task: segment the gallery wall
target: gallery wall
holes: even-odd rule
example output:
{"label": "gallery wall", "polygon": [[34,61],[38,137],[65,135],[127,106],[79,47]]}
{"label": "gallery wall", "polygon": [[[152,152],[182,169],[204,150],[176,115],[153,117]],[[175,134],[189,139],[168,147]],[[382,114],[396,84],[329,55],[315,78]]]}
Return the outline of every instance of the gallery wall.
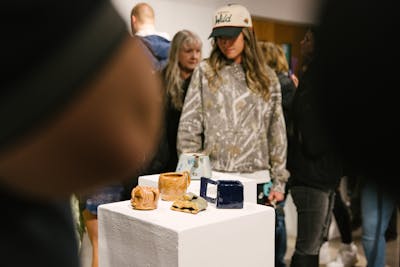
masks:
{"label": "gallery wall", "polygon": [[[208,37],[211,31],[213,14],[217,7],[233,1],[219,0],[148,0],[147,2],[154,8],[156,16],[156,26],[157,30],[169,33],[171,37],[178,31],[182,29],[187,29],[195,32],[203,39],[203,56],[206,57],[211,49],[210,41]],[[314,16],[316,9],[318,0],[235,0],[234,3],[238,3],[247,7],[252,16],[262,17],[269,19],[306,24],[310,23],[314,20]],[[124,0],[111,0],[126,22],[128,30],[130,31],[130,11],[135,4],[142,1]]]}

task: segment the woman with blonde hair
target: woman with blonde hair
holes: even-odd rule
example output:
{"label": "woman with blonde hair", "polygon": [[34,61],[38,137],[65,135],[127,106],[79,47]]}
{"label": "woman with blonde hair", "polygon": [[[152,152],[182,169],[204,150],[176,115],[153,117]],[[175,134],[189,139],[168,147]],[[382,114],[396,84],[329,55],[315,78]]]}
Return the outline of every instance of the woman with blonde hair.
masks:
{"label": "woman with blonde hair", "polygon": [[161,72],[163,79],[167,102],[166,123],[166,127],[169,151],[169,159],[167,165],[167,169],[171,171],[175,170],[178,162],[178,156],[176,148],[176,141],[179,121],[186,93],[194,70],[198,65],[200,63],[201,57],[202,42],[199,36],[193,32],[188,30],[181,30],[175,34],[172,40],[169,55],[169,60],[166,66]]}
{"label": "woman with blonde hair", "polygon": [[[178,131],[178,152],[202,152],[209,155],[212,169],[216,171],[234,173],[256,180],[259,193],[263,193],[263,185],[271,180],[273,184],[268,197],[271,202],[284,200],[285,184],[289,175],[286,169],[286,154],[287,144],[285,124],[281,104],[281,95],[279,82],[275,73],[265,63],[254,33],[250,14],[245,7],[237,4],[229,4],[218,9],[215,14],[214,26],[210,37],[214,38],[210,57],[202,61],[193,74],[184,103]],[[265,198],[261,195],[260,203],[265,204]]]}
{"label": "woman with blonde hair", "polygon": [[289,117],[289,113],[290,107],[292,102],[296,87],[295,83],[292,78],[289,72],[289,65],[284,51],[281,45],[270,42],[261,42],[260,45],[261,48],[265,57],[266,63],[274,70],[278,77],[281,86],[282,98],[282,105],[286,124],[288,123]]}

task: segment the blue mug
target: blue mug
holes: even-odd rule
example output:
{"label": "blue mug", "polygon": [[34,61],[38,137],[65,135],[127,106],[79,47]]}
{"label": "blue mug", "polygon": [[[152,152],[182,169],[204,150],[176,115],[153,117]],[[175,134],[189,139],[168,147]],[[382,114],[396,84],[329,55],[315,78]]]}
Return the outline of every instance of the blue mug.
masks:
{"label": "blue mug", "polygon": [[[205,177],[201,177],[200,182],[200,196],[207,200],[208,202],[216,204],[216,208],[231,209],[239,209],[243,208],[243,198],[244,200],[243,191],[243,185],[240,181],[236,180],[219,180],[215,181],[211,179]],[[208,184],[216,185],[216,192],[215,197],[210,196],[209,194],[211,190],[208,190]]]}

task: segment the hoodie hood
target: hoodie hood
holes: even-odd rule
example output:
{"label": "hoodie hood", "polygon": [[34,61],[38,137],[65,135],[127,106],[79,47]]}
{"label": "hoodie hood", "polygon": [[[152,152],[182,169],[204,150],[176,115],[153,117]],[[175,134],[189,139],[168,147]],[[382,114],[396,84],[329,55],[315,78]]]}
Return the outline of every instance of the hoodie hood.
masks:
{"label": "hoodie hood", "polygon": [[142,39],[144,43],[158,62],[154,62],[156,69],[160,70],[160,69],[166,65],[168,58],[170,46],[170,41],[158,35],[150,35],[142,37]]}

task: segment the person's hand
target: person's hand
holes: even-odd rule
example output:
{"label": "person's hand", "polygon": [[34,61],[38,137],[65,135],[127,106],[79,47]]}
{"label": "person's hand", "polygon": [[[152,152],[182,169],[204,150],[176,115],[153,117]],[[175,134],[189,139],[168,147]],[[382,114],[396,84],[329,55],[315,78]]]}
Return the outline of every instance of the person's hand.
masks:
{"label": "person's hand", "polygon": [[298,87],[299,82],[298,78],[295,74],[291,74],[290,78],[291,78],[296,88]]}
{"label": "person's hand", "polygon": [[280,192],[271,190],[268,196],[268,199],[271,204],[275,207],[277,202],[283,201],[284,199],[284,194]]}

